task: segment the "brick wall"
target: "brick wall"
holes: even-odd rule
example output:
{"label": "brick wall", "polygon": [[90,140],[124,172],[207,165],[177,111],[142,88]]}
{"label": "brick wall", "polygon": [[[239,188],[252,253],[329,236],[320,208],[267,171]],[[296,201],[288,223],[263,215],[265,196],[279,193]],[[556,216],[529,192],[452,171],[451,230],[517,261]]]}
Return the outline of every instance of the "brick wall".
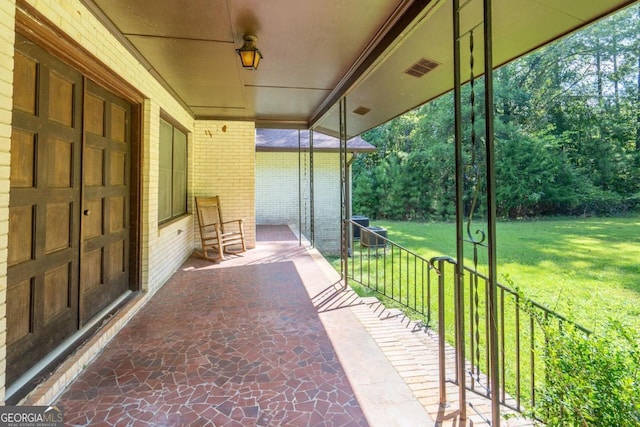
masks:
{"label": "brick wall", "polygon": [[308,212],[305,208],[309,199],[308,168],[300,167],[305,184],[302,188],[302,200],[299,200],[298,190],[299,162],[297,153],[269,152],[256,152],[256,223],[261,224],[284,224],[298,226],[299,220],[299,206],[302,201],[303,212]]}
{"label": "brick wall", "polygon": [[[306,237],[310,238],[310,163],[308,154],[304,153],[299,159],[298,153],[286,152],[257,152],[256,157],[256,223],[261,224],[286,224],[301,230]],[[340,245],[340,161],[338,153],[314,153],[313,165],[314,171],[315,246],[325,254],[339,253]],[[302,209],[302,224],[300,224],[299,213]],[[298,184],[299,176],[301,180],[300,188]]]}
{"label": "brick wall", "polygon": [[[193,196],[220,196],[223,216],[225,220],[244,218],[245,239],[248,247],[255,247],[255,126],[253,122],[213,121],[196,121],[194,129],[193,142],[195,158],[193,168]],[[196,222],[193,231],[197,246],[199,246],[199,233]]]}
{"label": "brick wall", "polygon": [[[143,136],[144,140],[143,151],[143,193],[144,197],[142,245],[148,252],[148,256],[143,258],[141,267],[143,279],[142,281],[143,289],[152,293],[161,287],[190,255],[193,251],[194,245],[193,235],[190,231],[193,227],[193,215],[188,215],[160,226],[158,224],[158,215],[159,147],[160,105],[152,100],[146,100],[143,115],[144,125]],[[193,155],[192,133],[188,133],[187,146],[189,155],[188,172],[193,175]]]}
{"label": "brick wall", "polygon": [[5,398],[6,358],[6,301],[7,287],[8,223],[9,214],[8,210],[9,200],[9,179],[11,135],[13,81],[14,31],[15,2],[11,0],[2,0],[0,4],[0,402],[4,402]]}

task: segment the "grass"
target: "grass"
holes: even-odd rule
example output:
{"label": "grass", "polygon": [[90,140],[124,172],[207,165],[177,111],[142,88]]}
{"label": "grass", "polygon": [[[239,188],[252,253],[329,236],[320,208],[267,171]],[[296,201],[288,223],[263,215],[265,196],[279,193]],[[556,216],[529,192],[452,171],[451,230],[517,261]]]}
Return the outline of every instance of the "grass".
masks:
{"label": "grass", "polygon": [[[628,327],[640,328],[640,218],[597,218],[499,222],[497,226],[497,257],[499,282],[507,285],[511,281],[522,290],[527,297],[552,309],[588,328],[592,329],[608,318],[619,320]],[[375,225],[387,228],[389,239],[427,258],[439,255],[449,255],[455,257],[455,225],[451,223],[429,223],[386,221],[376,221]],[[465,244],[465,263],[471,266],[472,252],[471,245]],[[480,272],[485,272],[483,265],[486,260],[486,250],[479,250]]]}

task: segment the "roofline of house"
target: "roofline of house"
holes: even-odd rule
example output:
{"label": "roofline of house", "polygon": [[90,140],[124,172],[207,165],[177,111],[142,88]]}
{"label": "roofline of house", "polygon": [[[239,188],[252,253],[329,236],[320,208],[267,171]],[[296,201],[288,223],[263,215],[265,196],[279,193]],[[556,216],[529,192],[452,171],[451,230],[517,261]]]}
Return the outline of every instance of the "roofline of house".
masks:
{"label": "roofline of house", "polygon": [[[256,146],[256,152],[299,152],[297,151],[305,152],[309,152],[309,147],[274,147]],[[374,147],[369,148],[351,147],[347,147],[347,151],[353,153],[370,153],[375,152],[378,150]],[[313,152],[333,153],[340,153],[340,148],[314,147]]]}

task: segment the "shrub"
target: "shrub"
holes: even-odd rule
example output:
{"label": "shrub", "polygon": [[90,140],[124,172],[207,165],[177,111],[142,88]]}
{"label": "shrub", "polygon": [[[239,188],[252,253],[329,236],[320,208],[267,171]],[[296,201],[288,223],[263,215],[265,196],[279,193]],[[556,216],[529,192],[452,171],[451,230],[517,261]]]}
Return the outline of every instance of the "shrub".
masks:
{"label": "shrub", "polygon": [[545,378],[544,385],[536,391],[536,405],[531,415],[542,420],[549,426],[640,426],[640,346],[637,334],[625,328],[618,322],[611,321],[602,333],[589,335],[569,325],[547,324],[543,325],[547,342],[546,351],[543,357],[545,365]]}

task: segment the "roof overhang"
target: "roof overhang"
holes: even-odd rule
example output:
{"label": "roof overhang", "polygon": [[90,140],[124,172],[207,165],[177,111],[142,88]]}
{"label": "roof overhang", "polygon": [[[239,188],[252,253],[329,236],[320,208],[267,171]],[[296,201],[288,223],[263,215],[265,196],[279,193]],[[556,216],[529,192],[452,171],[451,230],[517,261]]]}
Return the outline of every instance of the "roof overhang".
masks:
{"label": "roof overhang", "polygon": [[[271,2],[256,0],[192,0],[185,2],[166,0],[82,0],[87,6],[196,119],[251,120],[259,127],[304,129],[314,127],[324,133],[336,135],[340,132],[336,101],[347,96],[347,131],[350,136],[359,134],[451,90],[453,79],[452,0],[325,0],[321,2],[286,0]],[[493,57],[496,66],[506,63],[630,4],[635,0],[493,0]],[[235,49],[241,46],[244,33],[256,35],[258,47],[264,56],[257,71],[242,69]],[[465,1],[461,14],[463,34],[482,21],[482,0]],[[410,67],[424,58],[438,66],[420,78],[405,73]],[[476,47],[483,41],[477,36]]]}
{"label": "roof overhang", "polygon": [[[256,152],[306,152],[310,151],[310,131],[306,130],[280,129],[263,129],[256,130]],[[340,139],[317,132],[313,132],[313,152],[328,153],[340,153]],[[346,146],[346,151],[352,153],[369,153],[377,151],[376,147],[359,137],[355,137],[348,140]]]}

